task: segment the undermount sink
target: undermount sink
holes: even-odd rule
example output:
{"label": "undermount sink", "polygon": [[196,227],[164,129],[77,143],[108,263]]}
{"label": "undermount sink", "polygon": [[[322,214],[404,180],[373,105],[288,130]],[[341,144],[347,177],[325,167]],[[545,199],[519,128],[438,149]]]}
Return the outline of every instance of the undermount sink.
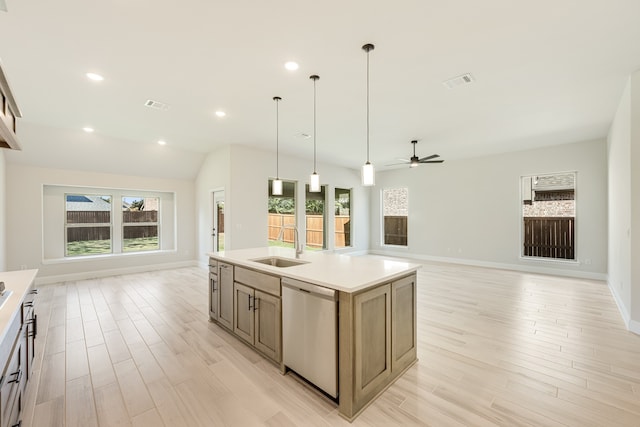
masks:
{"label": "undermount sink", "polygon": [[303,264],[308,263],[308,261],[304,261],[287,258],[279,257],[270,257],[254,259],[251,259],[251,261],[256,262],[267,265],[278,267],[288,267],[295,266]]}

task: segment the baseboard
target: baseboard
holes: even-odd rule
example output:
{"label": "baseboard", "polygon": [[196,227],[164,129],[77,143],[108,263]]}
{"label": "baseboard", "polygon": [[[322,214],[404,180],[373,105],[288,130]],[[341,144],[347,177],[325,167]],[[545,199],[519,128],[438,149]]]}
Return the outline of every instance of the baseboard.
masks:
{"label": "baseboard", "polygon": [[[616,288],[608,281],[607,284],[611,294],[618,308],[620,314],[628,330],[631,330],[631,323],[633,322],[630,317],[630,315],[626,307],[623,303],[621,298]],[[636,333],[640,333],[640,324],[636,326],[638,326],[638,331],[632,331]]]}
{"label": "baseboard", "polygon": [[194,260],[189,261],[184,261],[168,263],[142,265],[133,267],[99,270],[59,275],[37,277],[35,281],[37,285],[43,285],[68,281],[84,280],[97,278],[152,271],[187,267],[198,266],[198,262]]}
{"label": "baseboard", "polygon": [[501,263],[486,261],[445,257],[440,257],[418,254],[400,252],[377,250],[370,250],[370,254],[429,261],[492,268],[525,272],[560,276],[594,280],[606,281],[608,277],[605,273],[586,272],[567,269],[553,268],[529,265]]}

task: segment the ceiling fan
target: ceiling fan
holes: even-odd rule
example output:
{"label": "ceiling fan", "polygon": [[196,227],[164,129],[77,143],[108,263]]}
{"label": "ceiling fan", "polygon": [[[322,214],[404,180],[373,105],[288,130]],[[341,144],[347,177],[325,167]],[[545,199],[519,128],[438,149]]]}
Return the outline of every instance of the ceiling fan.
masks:
{"label": "ceiling fan", "polygon": [[432,160],[441,157],[437,154],[432,154],[432,155],[420,158],[416,157],[415,148],[418,141],[413,139],[411,142],[413,145],[413,156],[409,159],[398,159],[403,163],[397,163],[386,165],[387,166],[397,165],[402,164],[408,164],[412,168],[416,167],[420,164],[427,163],[443,163],[445,160]]}

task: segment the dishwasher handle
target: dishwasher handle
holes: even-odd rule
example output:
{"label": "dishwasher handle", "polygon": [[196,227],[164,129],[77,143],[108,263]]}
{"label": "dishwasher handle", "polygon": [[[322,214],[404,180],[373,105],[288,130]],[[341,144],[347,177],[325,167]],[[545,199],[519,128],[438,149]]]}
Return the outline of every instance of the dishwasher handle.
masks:
{"label": "dishwasher handle", "polygon": [[335,290],[294,279],[283,277],[281,282],[283,287],[289,288],[296,291],[299,291],[334,301],[337,300],[337,293]]}

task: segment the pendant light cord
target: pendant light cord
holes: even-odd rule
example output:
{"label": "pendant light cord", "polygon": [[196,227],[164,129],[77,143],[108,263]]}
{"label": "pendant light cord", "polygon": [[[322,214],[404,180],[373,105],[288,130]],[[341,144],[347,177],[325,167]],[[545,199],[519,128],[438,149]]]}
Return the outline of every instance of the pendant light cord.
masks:
{"label": "pendant light cord", "polygon": [[279,102],[281,98],[276,96],[272,99],[277,102],[276,103],[276,155],[277,153],[276,162],[276,179],[280,180],[279,179]]}
{"label": "pendant light cord", "polygon": [[369,105],[370,105],[369,98],[369,50],[371,49],[367,49],[367,66],[366,89],[366,98],[367,106],[366,110],[367,116],[366,122],[367,144],[367,163],[369,163],[369,131],[370,121],[369,116],[370,118]]}
{"label": "pendant light cord", "polygon": [[314,149],[314,175],[316,172],[316,82],[319,78],[319,76],[315,75],[310,76],[310,77],[313,81],[314,93],[313,97],[314,101],[313,110],[313,129]]}

